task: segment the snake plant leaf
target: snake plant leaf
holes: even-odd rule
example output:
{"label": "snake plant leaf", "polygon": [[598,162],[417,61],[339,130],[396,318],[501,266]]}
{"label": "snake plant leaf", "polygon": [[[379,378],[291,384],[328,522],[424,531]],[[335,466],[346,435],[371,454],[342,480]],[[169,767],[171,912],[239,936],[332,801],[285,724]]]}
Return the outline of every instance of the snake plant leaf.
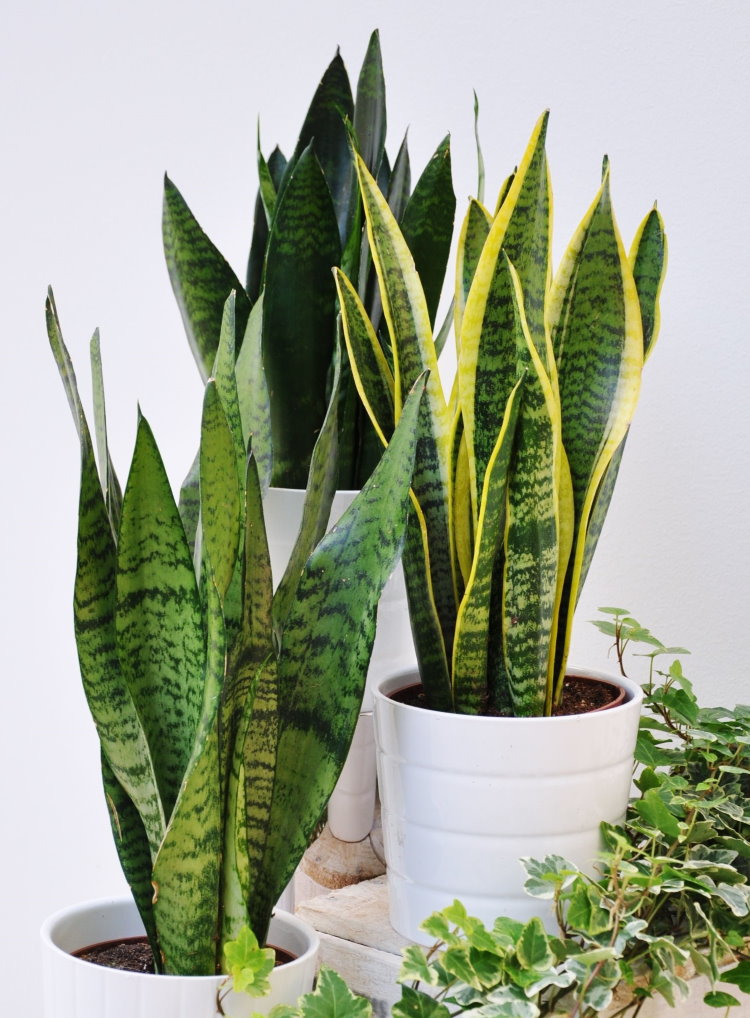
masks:
{"label": "snake plant leaf", "polygon": [[436,354],[439,357],[443,350],[450,332],[454,317],[454,298],[451,298],[451,301],[444,317],[442,324],[436,334],[434,339]]}
{"label": "snake plant leaf", "polygon": [[239,556],[242,521],[240,496],[235,449],[232,434],[216,382],[210,379],[205,389],[200,450],[200,494],[203,543],[203,552],[208,555],[216,584],[222,603],[231,582]]}
{"label": "snake plant leaf", "polygon": [[376,610],[380,593],[395,566],[402,546],[417,435],[417,417],[425,381],[421,378],[405,403],[401,420],[375,472],[338,523],[327,534],[306,563],[296,599],[289,614],[279,657],[280,729],[277,766],[266,855],[257,877],[255,908],[269,913],[307,846],[341,771],[359,713],[375,631]]}
{"label": "snake plant leaf", "polygon": [[[559,670],[557,689],[561,688],[563,666],[567,656],[574,608],[579,595],[586,554],[586,536],[597,492],[614,454],[627,433],[639,394],[643,355],[643,337],[638,292],[612,212],[609,169],[605,168],[601,187],[563,257],[548,301],[550,330],[557,360],[562,411],[562,436],[570,467],[575,515],[574,549],[560,611]],[[588,393],[585,402],[579,398],[580,391]]]}
{"label": "snake plant leaf", "polygon": [[260,128],[258,125],[257,148],[257,159],[259,182],[259,195],[265,215],[267,224],[272,223],[274,217],[277,198],[277,187],[270,167],[262,153],[260,145]]}
{"label": "snake plant leaf", "polygon": [[388,186],[388,203],[395,219],[400,222],[402,218],[411,193],[411,170],[408,143],[408,132],[407,130],[399,148],[390,176]]}
{"label": "snake plant leaf", "polygon": [[440,144],[421,175],[407,204],[401,222],[401,230],[413,257],[416,269],[422,284],[430,318],[430,325],[434,326],[449,256],[454,224],[456,202],[452,184],[451,169],[450,138],[446,137]]}
{"label": "snake plant leaf", "polygon": [[349,220],[353,183],[352,162],[347,132],[344,120],[353,121],[354,103],[349,80],[343,60],[338,51],[327,68],[315,93],[303,124],[292,161],[300,159],[304,151],[311,145],[321,167],[333,201],[336,219],[339,225],[340,245],[344,245],[350,226]]}
{"label": "snake plant leaf", "polygon": [[485,164],[479,136],[479,103],[476,91],[474,91],[474,130],[477,159],[477,199],[480,204],[484,201],[485,175]]}
{"label": "snake plant leaf", "polygon": [[374,30],[371,35],[358,80],[353,117],[353,127],[359,142],[359,151],[369,170],[376,179],[383,157],[387,127],[385,84],[378,30]]}
{"label": "snake plant leaf", "polygon": [[516,306],[515,286],[507,256],[498,257],[488,238],[477,264],[465,311],[459,343],[458,388],[469,459],[470,492],[473,517],[476,527],[486,468],[495,446],[500,426],[510,395],[517,381],[517,352],[521,335]]}
{"label": "snake plant leaf", "polygon": [[252,449],[264,493],[270,484],[273,460],[270,401],[267,384],[263,368],[262,341],[262,321],[264,296],[262,291],[249,316],[244,339],[235,364],[235,375],[244,447]]}
{"label": "snake plant leaf", "polygon": [[559,510],[556,495],[560,449],[560,409],[558,400],[525,320],[520,279],[509,262],[518,330],[523,346],[519,342],[519,360],[527,370],[516,431],[514,454],[508,486],[505,531],[506,554],[503,581],[503,644],[511,699],[514,716],[531,716],[543,714],[551,698],[554,661],[551,646],[554,612],[558,597],[559,575]]}
{"label": "snake plant leaf", "polygon": [[[629,258],[639,299],[643,336],[644,361],[648,358],[658,335],[660,320],[659,299],[666,269],[667,255],[667,241],[662,218],[655,207],[647,215],[641,224],[634,239]],[[586,542],[580,578],[579,593],[584,583],[602,530],[613,492],[627,439],[627,434],[616,449],[601,481],[593,505],[586,534]]]}
{"label": "snake plant leaf", "polygon": [[474,537],[473,516],[471,510],[469,464],[468,449],[463,427],[463,418],[457,406],[454,419],[454,433],[452,443],[452,482],[451,497],[453,542],[455,561],[454,570],[458,579],[459,598],[463,598],[466,585],[469,580],[473,555]]}
{"label": "snake plant leaf", "polygon": [[165,175],[163,213],[163,243],[169,275],[191,348],[204,381],[209,375],[213,366],[219,339],[224,303],[232,290],[237,292],[237,348],[241,342],[251,304],[234,272],[216,247],[201,228],[178,189],[169,178]]}
{"label": "snake plant leaf", "polygon": [[205,649],[201,607],[191,555],[159,452],[146,419],[139,417],[136,443],[123,501],[117,559],[115,628],[117,653],[150,749],[165,815],[170,817],[189,761],[202,704]]}
{"label": "snake plant leaf", "polygon": [[391,340],[394,359],[394,402],[397,419],[401,408],[402,394],[425,369],[430,372],[420,416],[420,453],[414,468],[412,487],[425,518],[428,538],[428,562],[433,596],[448,655],[455,625],[456,597],[451,557],[448,497],[451,419],[440,381],[427,304],[411,253],[385,199],[362,161],[358,158],[357,165],[371,251],[379,282],[384,312]]}
{"label": "snake plant leaf", "polygon": [[94,416],[94,426],[100,475],[106,503],[112,526],[113,533],[117,536],[122,498],[121,488],[110,455],[107,436],[106,413],[99,329],[93,334],[90,346]]}
{"label": "snake plant leaf", "polygon": [[[255,201],[253,231],[246,275],[246,291],[250,300],[254,305],[262,291],[265,256],[269,232],[269,225],[262,197],[259,190]],[[276,194],[278,193],[287,165],[286,159],[277,145],[266,162]]]}
{"label": "snake plant leaf", "polygon": [[189,470],[181,484],[178,502],[178,509],[190,550],[195,562],[196,548],[200,510],[199,478],[200,474],[200,449],[196,454]]}
{"label": "snake plant leaf", "polygon": [[337,347],[333,365],[334,371],[330,402],[311,459],[300,528],[289,558],[286,569],[277,589],[273,604],[273,627],[276,638],[280,641],[289,611],[296,597],[303,567],[310,554],[327,530],[338,477],[336,451],[338,436],[337,422],[342,355],[341,349]]}
{"label": "snake plant leaf", "polygon": [[504,535],[508,494],[508,481],[514,441],[523,395],[521,378],[511,392],[494,449],[488,462],[482,494],[471,570],[458,614],[452,673],[455,710],[460,713],[478,714],[483,709],[487,689],[486,676],[490,629],[493,564],[498,556]]}
{"label": "snake plant leaf", "polygon": [[458,241],[456,263],[454,308],[454,331],[457,344],[460,340],[463,317],[469,292],[480,257],[492,223],[492,216],[479,201],[471,199],[462,225]]}
{"label": "snake plant leaf", "polygon": [[154,911],[165,972],[177,975],[206,975],[219,971],[218,907],[221,868],[223,799],[219,763],[219,716],[226,650],[220,596],[209,574],[206,585],[207,647],[200,718],[178,798],[163,842],[153,867]]}
{"label": "snake plant leaf", "polygon": [[227,422],[231,436],[236,460],[238,484],[243,484],[246,465],[246,450],[235,369],[236,355],[235,335],[236,331],[236,294],[232,292],[225,303],[221,326],[219,344],[212,374]]}
{"label": "snake plant leaf", "polygon": [[497,215],[508,196],[518,170],[517,166],[512,173],[504,181],[498,193],[498,196],[493,217]]}
{"label": "snake plant leaf", "polygon": [[644,361],[649,357],[658,336],[660,324],[660,311],[659,300],[665,276],[667,264],[667,239],[662,218],[655,205],[641,223],[634,239],[629,256],[629,262],[632,270],[640,304],[643,335]]}
{"label": "snake plant leaf", "polygon": [[165,831],[165,820],[148,745],[132,698],[123,676],[115,644],[115,598],[116,546],[96,464],[92,440],[78,391],[74,370],[62,334],[53,296],[50,290],[46,307],[47,326],[50,343],[62,378],[79,436],[81,448],[81,480],[79,502],[76,575],[74,589],[74,622],[80,669],[85,695],[97,729],[103,752],[114,775],[134,804],[142,818],[152,855],[156,852]]}
{"label": "snake plant leaf", "polygon": [[327,409],[325,394],[335,335],[335,288],[330,269],[339,262],[341,251],[334,210],[327,184],[312,147],[308,147],[300,156],[279,201],[268,244],[263,309],[263,360],[270,397],[274,458],[273,483],[291,487],[304,487],[313,448]]}
{"label": "snake plant leaf", "polygon": [[147,835],[138,810],[115,776],[103,750],[101,756],[102,778],[112,833],[119,861],[146,931],[157,972],[161,971],[161,958],[155,921],[153,915],[152,856]]}
{"label": "snake plant leaf", "polygon": [[370,320],[353,285],[343,272],[335,268],[334,274],[341,312],[343,331],[355,384],[360,397],[383,444],[386,445],[392,433],[394,424],[394,379]]}

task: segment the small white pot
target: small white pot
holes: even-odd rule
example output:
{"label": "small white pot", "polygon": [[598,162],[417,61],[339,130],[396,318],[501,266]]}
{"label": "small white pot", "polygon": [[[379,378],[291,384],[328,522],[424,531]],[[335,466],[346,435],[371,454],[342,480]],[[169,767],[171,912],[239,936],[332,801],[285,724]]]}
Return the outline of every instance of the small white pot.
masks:
{"label": "small white pot", "polygon": [[[490,925],[503,914],[524,921],[539,914],[552,931],[556,929],[549,903],[526,895],[523,887],[526,877],[519,858],[561,855],[590,873],[600,845],[599,822],[620,823],[624,817],[631,787],[634,748],[643,693],[638,685],[627,679],[613,680],[626,690],[626,701],[619,706],[588,714],[551,718],[512,718],[480,717],[431,711],[397,702],[388,695],[419,681],[418,674],[408,671],[383,682],[375,694],[375,728],[384,843],[388,872],[391,925],[401,935],[422,943],[430,942],[417,927],[428,916],[459,898],[470,913]],[[571,667],[571,674],[612,680],[607,676]]]}
{"label": "small white pot", "polygon": [[[136,973],[107,968],[74,957],[71,952],[102,942],[143,935],[144,929],[132,898],[94,900],[62,910],[46,920],[41,930],[44,989],[44,1018],[216,1018],[217,991],[227,982],[224,976],[174,976]],[[254,1012],[266,1014],[277,1004],[295,1004],[300,995],[311,990],[316,972],[319,937],[309,925],[287,913],[276,912],[271,921],[268,942],[295,956],[294,960],[275,969],[271,975],[271,994],[261,999],[232,992],[221,1001],[227,1018],[244,1018]]]}
{"label": "small white pot", "polygon": [[[403,571],[400,562],[385,586],[378,607],[377,628],[362,706],[362,711],[347,762],[329,803],[328,820],[331,831],[338,840],[358,842],[369,834],[373,824],[376,789],[376,773],[369,714],[372,710],[373,692],[380,681],[395,672],[414,667],[416,658],[410,624]],[[274,583],[278,585],[285,570],[301,523],[305,494],[304,490],[271,487],[264,498],[264,511]],[[334,526],[359,492],[353,491],[336,491],[332,505],[329,526]]]}

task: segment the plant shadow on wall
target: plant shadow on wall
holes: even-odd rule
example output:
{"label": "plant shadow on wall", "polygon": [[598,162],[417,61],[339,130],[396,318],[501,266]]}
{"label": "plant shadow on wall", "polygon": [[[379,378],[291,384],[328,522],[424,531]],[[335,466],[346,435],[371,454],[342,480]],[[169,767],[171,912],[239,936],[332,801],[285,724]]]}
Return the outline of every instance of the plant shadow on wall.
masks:
{"label": "plant shadow on wall", "polygon": [[464,1013],[481,1018],[493,1016],[591,1018],[605,1009],[611,1018],[637,1014],[647,1000],[659,996],[678,1009],[690,990],[689,977],[705,975],[712,985],[703,1002],[721,1011],[744,1005],[734,994],[750,992],[750,707],[700,708],[679,660],[660,671],[656,659],[687,651],[665,646],[623,610],[605,608],[614,618],[596,624],[615,639],[619,660],[629,643],[646,644],[650,665],[637,748],[639,796],[632,800],[623,826],[602,825],[606,851],[600,856],[599,873],[591,877],[560,856],[524,860],[528,894],[553,902],[559,929],[552,935],[536,917],[525,923],[499,917],[489,929],[470,915],[459,901],[426,920],[422,929],[437,942],[428,952],[417,946],[406,948],[400,978],[404,984],[402,1000],[393,1007],[393,1018],[443,1018]]}
{"label": "plant shadow on wall", "polygon": [[79,433],[82,463],[74,618],[82,682],[100,739],[102,775],[118,854],[152,947],[157,973],[211,975],[222,972],[224,946],[248,926],[263,944],[274,905],[307,846],[340,771],[358,715],[374,633],[377,599],[396,561],[402,542],[415,442],[416,416],[425,381],[418,383],[391,444],[371,478],[333,532],[323,538],[334,486],[328,452],[336,433],[336,399],[332,401],[313,455],[304,520],[295,554],[301,567],[273,596],[257,467],[237,392],[234,343],[236,322],[234,295],[226,302],[216,358],[203,401],[200,449],[200,511],[192,553],[152,432],[140,412],[131,468],[123,495],[109,457],[98,336],[91,342],[99,468],[51,293],[47,303],[48,334]]}

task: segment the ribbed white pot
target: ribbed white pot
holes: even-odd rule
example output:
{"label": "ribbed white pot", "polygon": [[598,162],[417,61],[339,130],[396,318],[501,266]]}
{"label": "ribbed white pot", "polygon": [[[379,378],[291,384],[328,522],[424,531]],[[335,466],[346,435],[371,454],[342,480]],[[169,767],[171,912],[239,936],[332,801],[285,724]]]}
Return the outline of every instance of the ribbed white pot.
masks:
{"label": "ribbed white pot", "polygon": [[[176,976],[133,973],[102,967],[74,957],[71,952],[102,942],[144,935],[143,926],[134,903],[129,897],[88,902],[59,911],[44,922],[41,932],[44,991],[44,1018],[216,1018],[217,991],[227,982],[223,976]],[[268,942],[295,956],[294,960],[275,969],[271,976],[271,994],[260,999],[232,992],[221,1002],[227,1018],[245,1018],[254,1012],[266,1015],[275,1004],[295,1004],[300,995],[311,990],[316,972],[319,938],[310,926],[291,914],[277,912],[271,921]]]}
{"label": "ribbed white pot", "polygon": [[[328,807],[328,821],[333,836],[343,841],[358,842],[369,834],[373,824],[376,789],[376,773],[371,711],[374,691],[380,681],[390,675],[415,666],[416,658],[410,624],[403,571],[400,562],[384,588],[378,608],[377,628],[360,718],[347,760]],[[264,501],[264,511],[274,583],[278,584],[285,570],[301,523],[305,492],[299,489],[269,488]],[[334,525],[350,505],[358,491],[339,491],[334,495],[329,524]]]}
{"label": "ribbed white pot", "polygon": [[[524,893],[526,875],[518,859],[556,854],[591,872],[600,844],[600,821],[622,822],[631,788],[633,757],[642,697],[641,687],[629,680],[616,678],[628,697],[620,706],[583,715],[549,718],[503,718],[460,715],[431,711],[394,701],[389,695],[420,680],[415,672],[406,672],[382,682],[375,695],[375,728],[385,856],[387,863],[391,924],[398,933],[424,944],[429,942],[417,927],[429,915],[459,898],[470,913],[490,924],[504,914],[524,921],[539,914],[551,929],[555,929],[550,905]],[[581,669],[571,669],[572,674],[613,680],[607,676]]]}

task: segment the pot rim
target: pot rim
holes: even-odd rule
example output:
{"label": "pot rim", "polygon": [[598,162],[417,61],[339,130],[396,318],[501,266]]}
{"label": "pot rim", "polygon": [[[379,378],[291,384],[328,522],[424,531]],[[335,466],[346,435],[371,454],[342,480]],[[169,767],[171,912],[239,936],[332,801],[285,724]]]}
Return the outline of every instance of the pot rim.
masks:
{"label": "pot rim", "polygon": [[625,700],[621,703],[578,714],[556,716],[510,717],[484,716],[446,712],[429,711],[422,707],[403,703],[393,699],[391,694],[412,685],[421,684],[418,670],[413,668],[395,673],[381,680],[373,692],[375,703],[392,704],[396,709],[444,718],[457,717],[464,723],[483,725],[510,724],[514,726],[526,726],[576,724],[586,723],[586,719],[594,720],[617,715],[626,710],[640,709],[644,696],[643,690],[640,684],[626,677],[612,675],[601,671],[571,666],[566,670],[566,675],[595,679],[615,686],[625,691]]}
{"label": "pot rim", "polygon": [[[129,894],[83,901],[59,909],[44,920],[40,929],[40,935],[43,946],[58,955],[63,956],[73,964],[89,967],[92,963],[80,958],[59,946],[54,939],[56,929],[60,923],[71,918],[83,918],[87,913],[104,911],[129,906],[136,910],[135,901]],[[303,953],[276,967],[288,970],[306,964],[311,956],[318,953],[320,944],[319,934],[309,924],[292,913],[276,908],[271,919],[279,920],[305,937],[308,943]],[[198,983],[219,985],[227,980],[227,974],[207,975],[184,975],[135,972],[114,968],[108,970],[114,978],[127,978],[169,980],[189,979]],[[88,946],[82,943],[81,948]]]}

